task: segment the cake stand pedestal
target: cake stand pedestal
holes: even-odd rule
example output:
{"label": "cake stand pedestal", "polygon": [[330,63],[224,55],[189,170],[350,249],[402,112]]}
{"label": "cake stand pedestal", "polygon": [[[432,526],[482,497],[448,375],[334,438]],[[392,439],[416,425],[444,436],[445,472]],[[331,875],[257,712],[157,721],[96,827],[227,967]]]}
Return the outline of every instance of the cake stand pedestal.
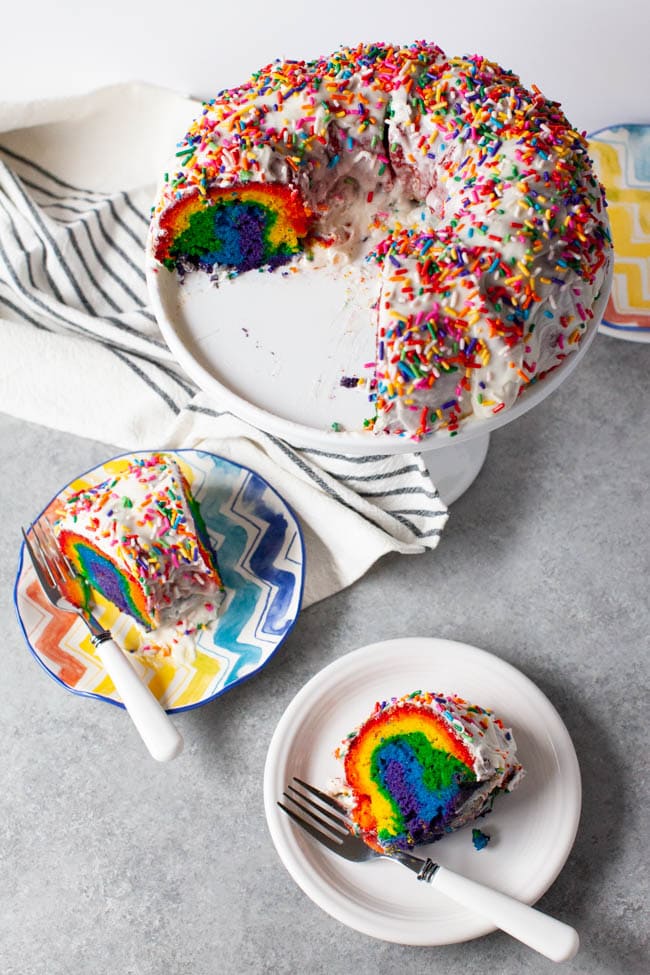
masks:
{"label": "cake stand pedestal", "polygon": [[478,476],[485,460],[489,447],[489,434],[485,433],[466,442],[452,443],[448,446],[435,450],[421,451],[421,457],[426,465],[432,480],[445,504],[450,505],[458,499],[470,486]]}

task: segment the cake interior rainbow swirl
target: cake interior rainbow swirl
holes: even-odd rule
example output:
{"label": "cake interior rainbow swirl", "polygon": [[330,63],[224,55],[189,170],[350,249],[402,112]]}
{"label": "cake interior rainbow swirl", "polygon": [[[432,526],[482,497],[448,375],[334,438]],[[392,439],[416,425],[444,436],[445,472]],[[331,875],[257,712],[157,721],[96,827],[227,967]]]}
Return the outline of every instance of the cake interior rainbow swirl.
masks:
{"label": "cake interior rainbow swirl", "polygon": [[524,772],[516,757],[516,747],[512,732],[490,711],[454,696],[417,692],[401,698],[377,704],[370,717],[344,741],[336,755],[343,760],[345,773],[342,793],[351,806],[351,814],[366,842],[378,849],[406,849],[435,840],[489,812],[497,793],[515,789]]}

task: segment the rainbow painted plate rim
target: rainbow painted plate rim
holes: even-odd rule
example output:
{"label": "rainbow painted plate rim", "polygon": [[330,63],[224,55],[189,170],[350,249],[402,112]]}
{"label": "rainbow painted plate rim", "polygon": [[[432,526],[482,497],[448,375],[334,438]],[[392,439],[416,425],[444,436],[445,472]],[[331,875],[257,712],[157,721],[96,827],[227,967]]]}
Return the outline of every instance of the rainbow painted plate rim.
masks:
{"label": "rainbow painted plate rim", "polygon": [[342,771],[332,751],[371,711],[375,702],[421,689],[456,694],[494,710],[513,730],[526,775],[516,792],[497,798],[493,812],[479,822],[492,839],[481,853],[473,848],[471,826],[449,835],[433,845],[421,847],[438,862],[529,903],[537,901],[556,879],[570,852],[577,831],[581,807],[581,778],[575,750],[562,718],[539,688],[515,667],[483,650],[448,639],[424,637],[387,640],[353,651],[321,670],[297,693],[277,725],[268,750],[264,776],[264,798],[267,823],[278,854],[293,879],[318,906],[344,924],[370,936],[402,944],[434,946],[464,941],[489,933],[495,927],[416,880],[402,865],[382,860],[357,864],[346,862],[313,841],[278,808],[277,801],[294,774],[323,788]]}
{"label": "rainbow painted plate rim", "polygon": [[[204,450],[163,450],[185,466],[213,540],[227,592],[226,601],[212,644],[203,636],[196,664],[176,664],[151,660],[145,664],[133,657],[134,665],[170,714],[201,707],[254,675],[265,666],[291,632],[299,615],[304,587],[305,547],[300,523],[286,501],[262,476],[244,466]],[[22,543],[14,589],[14,606],[28,649],[50,678],[67,690],[83,697],[94,698],[124,708],[90,643],[85,625],[74,615],[54,610],[43,595]],[[75,483],[85,478],[98,482],[110,475],[109,466],[161,452],[157,450],[119,454],[77,476],[56,494],[42,511],[46,510]],[[129,625],[127,616],[107,607],[101,621],[108,626]],[[266,567],[273,571],[277,585],[265,581],[260,574]],[[261,561],[257,573],[250,564],[255,554]],[[53,622],[58,623],[54,641],[48,632]],[[74,684],[65,676],[80,675]]]}
{"label": "rainbow painted plate rim", "polygon": [[[615,284],[612,289],[612,296],[606,308],[598,330],[602,333],[612,337],[628,341],[644,343],[650,343],[650,327],[634,324],[624,324],[612,322],[607,319],[607,312],[613,300],[615,289]],[[650,136],[650,123],[632,123],[628,122],[606,125],[587,135],[588,142],[594,141],[609,145],[613,144],[607,138],[603,138],[603,135],[618,129],[633,130],[646,130]],[[650,240],[648,246],[648,267],[650,270]],[[614,274],[616,274],[616,255],[615,253],[614,268]]]}

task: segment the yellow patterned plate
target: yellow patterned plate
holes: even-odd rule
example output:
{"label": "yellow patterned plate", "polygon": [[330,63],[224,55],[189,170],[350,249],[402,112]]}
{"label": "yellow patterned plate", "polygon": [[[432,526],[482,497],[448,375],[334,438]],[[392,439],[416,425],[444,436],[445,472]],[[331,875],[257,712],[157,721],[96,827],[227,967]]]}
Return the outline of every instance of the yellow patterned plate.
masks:
{"label": "yellow patterned plate", "polygon": [[[200,505],[227,592],[215,634],[201,633],[194,662],[177,663],[168,658],[132,658],[140,676],[170,713],[201,706],[260,670],[291,631],[301,607],[304,572],[304,544],[297,519],[279,494],[255,472],[202,450],[168,451],[180,464]],[[75,693],[124,706],[91,643],[85,625],[77,616],[54,609],[44,594],[22,544],[14,594],[16,610],[28,647],[51,678]],[[52,509],[65,494],[100,483],[126,467],[133,459],[147,457],[150,451],[116,457],[80,476],[55,496],[45,510]],[[99,620],[127,646],[132,620],[104,600],[99,607]]]}
{"label": "yellow patterned plate", "polygon": [[613,126],[598,131],[589,136],[589,149],[600,178],[606,190],[615,254],[613,287],[599,331],[623,339],[640,342],[650,342],[650,125],[631,124]]}

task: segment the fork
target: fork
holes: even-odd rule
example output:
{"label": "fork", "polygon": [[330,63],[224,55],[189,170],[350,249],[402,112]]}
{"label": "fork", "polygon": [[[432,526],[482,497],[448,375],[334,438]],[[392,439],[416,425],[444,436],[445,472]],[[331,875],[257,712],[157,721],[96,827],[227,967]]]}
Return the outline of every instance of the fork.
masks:
{"label": "fork", "polygon": [[288,784],[282,798],[291,803],[291,807],[277,801],[280,808],[307,833],[337,855],[356,863],[381,857],[396,860],[417,874],[417,879],[424,881],[456,902],[478,914],[515,938],[554,961],[566,961],[576,955],[579,945],[578,933],[572,927],[538,910],[499,891],[470,879],[432,861],[429,857],[422,859],[409,852],[397,849],[380,852],[368,846],[361,836],[354,832],[355,826],[345,808],[331,796],[300,779],[294,776],[293,780],[300,788]]}
{"label": "fork", "polygon": [[113,640],[110,631],[104,629],[90,610],[76,606],[65,595],[65,588],[80,581],[75,570],[57,544],[51,524],[44,516],[30,527],[31,540],[23,527],[22,532],[26,548],[41,586],[48,599],[57,609],[76,614],[86,623],[91,635],[91,640],[125,707],[152,757],[159,761],[169,761],[182,752],[183,739],[165,711],[146,685],[142,681],[126,655]]}

